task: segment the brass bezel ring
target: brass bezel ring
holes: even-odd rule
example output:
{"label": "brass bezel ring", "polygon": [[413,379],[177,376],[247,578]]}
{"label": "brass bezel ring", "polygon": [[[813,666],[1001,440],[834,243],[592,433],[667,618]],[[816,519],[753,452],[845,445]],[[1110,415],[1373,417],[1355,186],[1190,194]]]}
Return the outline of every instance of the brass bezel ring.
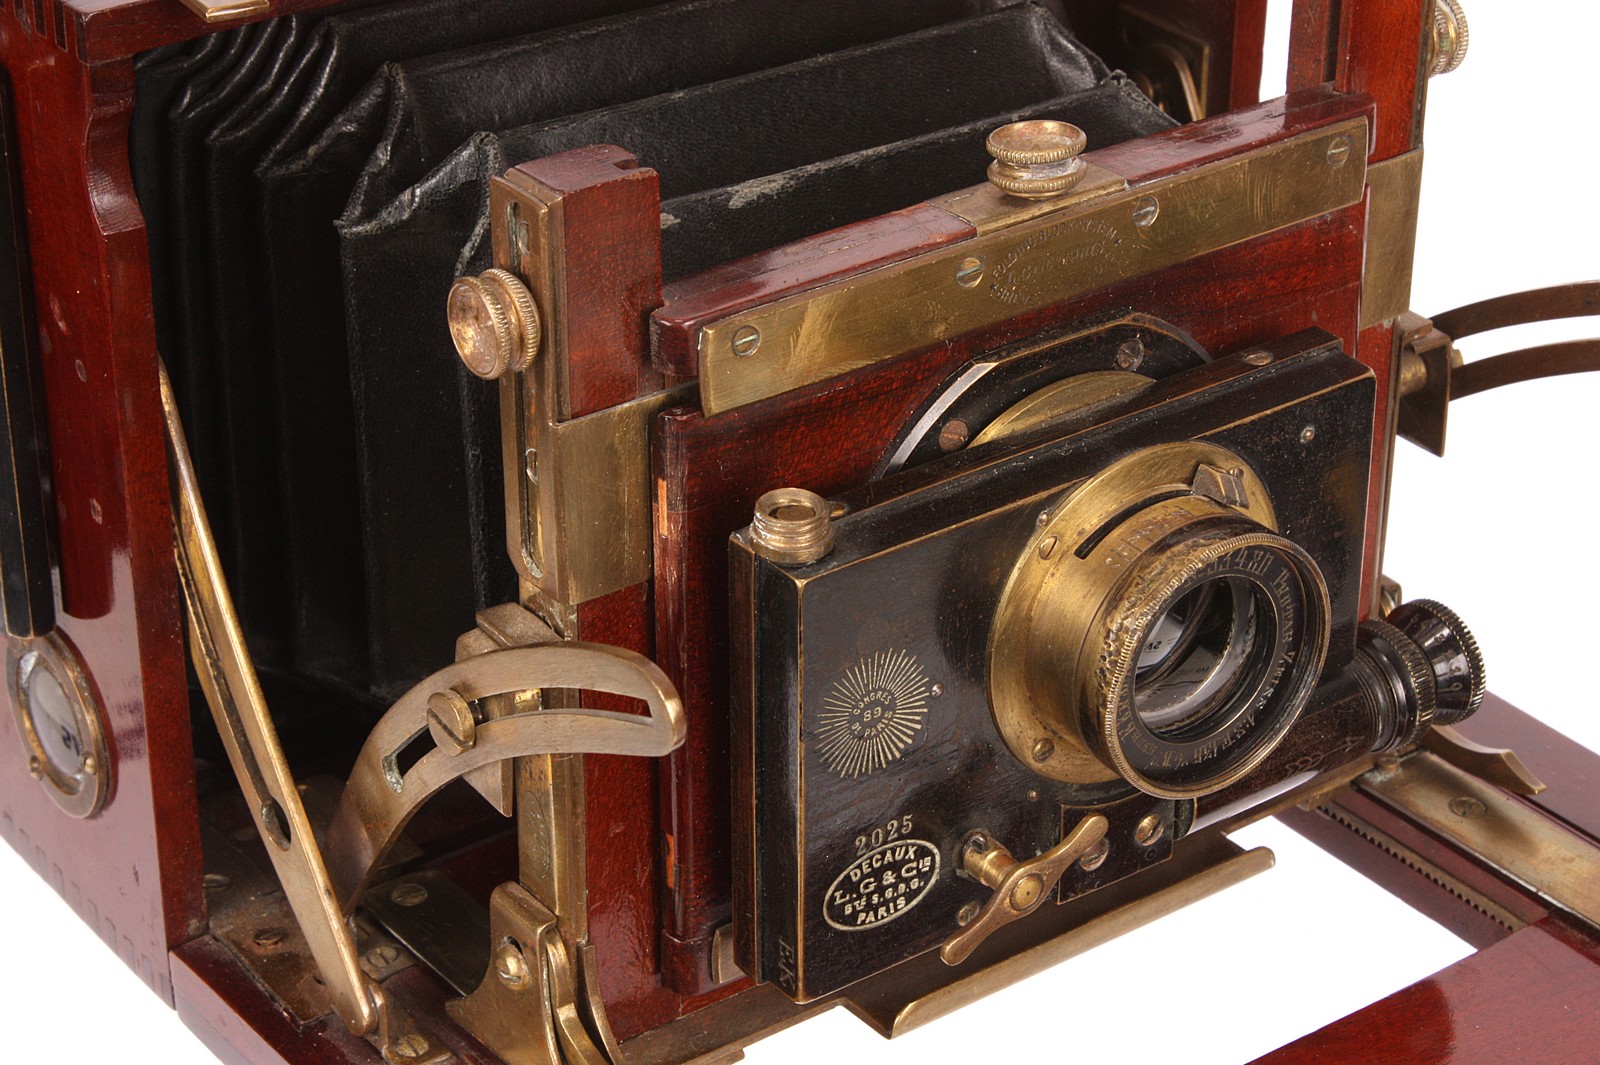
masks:
{"label": "brass bezel ring", "polygon": [[[989,695],[996,726],[1014,757],[1034,771],[1057,781],[1090,785],[1122,780],[1162,797],[1186,797],[1226,785],[1209,781],[1204,788],[1167,786],[1138,771],[1105,735],[1104,691],[1091,679],[1108,675],[1104,633],[1166,602],[1170,595],[1145,593],[1147,604],[1125,602],[1130,574],[1151,569],[1150,551],[1168,540],[1194,548],[1229,538],[1254,537],[1293,562],[1295,577],[1307,587],[1310,663],[1296,662],[1294,701],[1301,703],[1318,678],[1326,652],[1329,608],[1326,587],[1314,562],[1299,548],[1276,534],[1277,518],[1264,482],[1238,455],[1208,442],[1189,441],[1154,446],[1129,455],[1075,486],[1043,511],[1002,592],[989,638]],[[1216,493],[1201,468],[1230,479],[1233,491]],[[1207,562],[1202,558],[1188,568],[1189,577]],[[1243,772],[1265,758],[1269,743]]]}
{"label": "brass bezel ring", "polygon": [[[1313,559],[1298,545],[1264,529],[1225,533],[1219,523],[1216,533],[1172,540],[1150,550],[1110,599],[1120,602],[1120,617],[1101,616],[1099,631],[1086,639],[1079,672],[1086,679],[1085,708],[1098,703],[1092,744],[1119,776],[1148,794],[1175,800],[1214,793],[1241,779],[1266,758],[1294,724],[1320,677],[1328,648],[1330,607],[1325,585]],[[1231,577],[1252,584],[1261,617],[1270,616],[1267,663],[1243,692],[1229,699],[1224,716],[1197,736],[1179,741],[1154,734],[1138,714],[1134,697],[1137,658],[1150,627],[1186,594],[1206,583]],[[1243,521],[1226,520],[1226,525],[1243,526]]]}
{"label": "brass bezel ring", "polygon": [[[29,760],[29,770],[53,800],[67,815],[79,819],[91,818],[103,808],[110,791],[111,763],[99,701],[78,655],[60,635],[53,632],[36,638],[12,641],[8,654],[8,685],[14,712]],[[77,772],[64,773],[47,753],[33,716],[29,683],[36,669],[47,671],[70,702],[83,748]]]}

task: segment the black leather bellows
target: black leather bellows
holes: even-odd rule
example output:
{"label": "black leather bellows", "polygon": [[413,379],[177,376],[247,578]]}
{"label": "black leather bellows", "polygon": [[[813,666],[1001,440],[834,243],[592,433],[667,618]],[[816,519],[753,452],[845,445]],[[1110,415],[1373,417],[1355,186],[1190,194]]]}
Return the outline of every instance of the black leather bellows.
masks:
{"label": "black leather bellows", "polygon": [[138,185],[150,225],[160,339],[179,387],[249,635],[273,667],[336,686],[369,705],[393,696],[450,658],[455,636],[471,626],[473,610],[517,594],[504,547],[496,390],[458,367],[441,311],[452,278],[488,266],[488,179],[524,160],[592,143],[618,143],[661,174],[664,269],[669,279],[983,180],[987,130],[1022,117],[1062,117],[1081,125],[1097,147],[1169,127],[1172,122],[1074,40],[1044,7],[975,0],[694,0],[638,10],[638,2],[471,3],[473,29],[439,25],[437,0],[285,19],[144,57],[133,127]]}

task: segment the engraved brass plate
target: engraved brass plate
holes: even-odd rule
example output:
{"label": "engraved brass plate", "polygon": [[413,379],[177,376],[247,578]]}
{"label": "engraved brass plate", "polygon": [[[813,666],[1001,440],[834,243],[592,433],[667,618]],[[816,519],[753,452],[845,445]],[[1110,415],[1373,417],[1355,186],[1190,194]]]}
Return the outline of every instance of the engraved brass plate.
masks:
{"label": "engraved brass plate", "polygon": [[[864,367],[1284,228],[1359,202],[1366,184],[1366,119],[1340,123],[1257,150],[1088,200],[1069,200],[1062,209],[724,318],[704,328],[699,336],[701,404],[706,414],[715,414]],[[973,258],[983,265],[979,282],[970,283]]]}

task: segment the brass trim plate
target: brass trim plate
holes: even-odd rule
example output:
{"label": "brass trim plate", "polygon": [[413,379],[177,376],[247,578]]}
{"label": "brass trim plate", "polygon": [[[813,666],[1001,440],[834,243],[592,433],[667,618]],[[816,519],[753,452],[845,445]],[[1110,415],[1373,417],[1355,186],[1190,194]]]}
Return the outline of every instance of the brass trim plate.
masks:
{"label": "brass trim plate", "polygon": [[1361,788],[1483,860],[1503,876],[1537,894],[1542,899],[1594,927],[1600,928],[1600,846],[1547,818],[1506,793],[1450,765],[1431,753],[1423,752],[1408,758],[1398,772],[1373,772],[1360,781]]}
{"label": "brass trim plate", "polygon": [[[1365,192],[1367,126],[1365,117],[1346,121],[1257,150],[1090,199],[1068,199],[1057,209],[906,260],[879,267],[724,318],[705,327],[698,337],[702,409],[710,416],[893,358],[1355,204]],[[976,285],[970,283],[973,258],[984,272]]]}
{"label": "brass trim plate", "polygon": [[1422,148],[1369,166],[1367,173],[1369,203],[1367,230],[1367,250],[1363,270],[1360,325],[1362,329],[1382,323],[1407,311],[1410,305],[1423,157]]}
{"label": "brass trim plate", "polygon": [[269,13],[271,6],[269,0],[183,0],[184,5],[203,20],[208,25],[219,25]]}

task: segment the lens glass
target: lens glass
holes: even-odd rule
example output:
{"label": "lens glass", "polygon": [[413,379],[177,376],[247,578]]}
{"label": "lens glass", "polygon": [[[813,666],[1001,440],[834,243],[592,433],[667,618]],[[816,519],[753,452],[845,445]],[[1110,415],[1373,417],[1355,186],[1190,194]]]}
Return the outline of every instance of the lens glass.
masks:
{"label": "lens glass", "polygon": [[1235,716],[1233,710],[1255,689],[1250,679],[1261,667],[1259,648],[1270,641],[1261,639],[1265,619],[1253,583],[1240,577],[1220,577],[1201,584],[1182,595],[1152,624],[1140,651],[1134,685],[1134,708],[1141,722],[1156,736],[1166,740],[1190,740],[1222,728]]}

